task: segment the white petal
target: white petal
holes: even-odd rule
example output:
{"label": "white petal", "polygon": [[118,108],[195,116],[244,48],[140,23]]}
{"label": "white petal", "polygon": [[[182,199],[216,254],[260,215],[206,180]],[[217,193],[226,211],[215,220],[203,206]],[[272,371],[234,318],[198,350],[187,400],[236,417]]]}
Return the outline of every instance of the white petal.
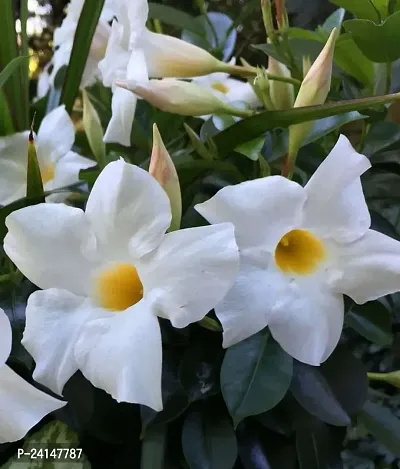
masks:
{"label": "white petal", "polygon": [[110,120],[104,136],[104,142],[109,143],[119,143],[125,146],[131,146],[131,131],[136,108],[137,100],[136,95],[129,91],[119,87],[118,87],[113,91],[112,104],[112,116]]}
{"label": "white petal", "polygon": [[230,102],[240,101],[244,102],[253,107],[256,107],[261,104],[251,85],[247,82],[243,82],[232,78],[227,78],[225,84],[229,90],[227,94],[227,97]]}
{"label": "white petal", "polygon": [[227,223],[217,225],[180,230],[167,234],[159,248],[143,258],[137,266],[143,285],[145,294],[153,295],[158,314],[162,317],[169,318],[174,327],[182,328],[193,322],[200,320],[215,306],[222,300],[232,285],[238,270],[239,258],[238,251],[234,237],[233,225]]}
{"label": "white petal", "polygon": [[[215,309],[216,314],[222,325],[223,329],[223,347],[227,348],[251,336],[266,327],[275,304],[285,286],[286,281],[283,275],[275,269],[265,269],[253,264],[246,259],[241,258],[240,271],[232,288],[220,304]],[[269,257],[272,263],[272,256]]]}
{"label": "white petal", "polygon": [[264,178],[257,179],[221,189],[216,195],[206,202],[195,206],[196,210],[211,223],[232,222],[235,227],[235,233],[238,245],[241,251],[253,251],[255,256],[259,257],[265,252],[271,252],[285,233],[297,226],[300,221],[301,211],[306,198],[304,190],[301,186],[280,176],[272,176]]}
{"label": "white petal", "polygon": [[368,230],[364,236],[350,244],[338,246],[338,258],[334,268],[332,280],[335,290],[351,297],[359,304],[396,292],[400,290],[400,242],[374,230]]}
{"label": "white petal", "polygon": [[131,52],[130,58],[127,69],[127,74],[126,76],[127,80],[134,80],[140,82],[145,82],[149,80],[148,75],[146,60],[144,53],[141,49],[136,49]]}
{"label": "white petal", "polygon": [[[303,363],[318,366],[329,357],[339,341],[343,324],[344,311],[343,296],[339,294],[333,294],[312,278],[301,280],[297,279],[292,282],[288,281],[286,290],[279,294],[269,324],[270,331],[275,339],[287,353]],[[272,296],[274,293],[269,292]]]}
{"label": "white petal", "polygon": [[36,149],[40,163],[47,163],[51,162],[56,163],[58,159],[70,151],[74,143],[75,137],[75,132],[73,123],[65,109],[65,105],[61,105],[45,116],[41,123],[38,133],[36,143]]}
{"label": "white petal", "polygon": [[0,307],[0,367],[5,363],[8,358],[11,351],[12,337],[12,331],[10,322],[7,316],[4,311]]}
{"label": "white petal", "polygon": [[0,366],[0,443],[12,442],[22,439],[30,429],[44,418],[48,414],[66,405],[67,403],[52,397],[38,390],[24,380],[6,365]]}
{"label": "white petal", "polygon": [[28,151],[28,138],[29,132],[21,132],[12,135],[0,138],[0,205],[6,205],[16,200],[25,196],[26,190],[27,153]]}
{"label": "white petal", "polygon": [[29,297],[26,310],[26,325],[23,337],[22,343],[35,360],[36,366],[33,377],[38,382],[44,385],[54,392],[61,395],[64,385],[78,369],[74,354],[74,348],[84,324],[90,320],[112,314],[92,305],[88,299],[74,295],[65,290],[50,289],[35,292]]}
{"label": "white petal", "polygon": [[[139,257],[147,253],[159,245],[171,221],[170,203],[165,192],[156,180],[147,172],[138,167],[120,160],[108,164],[99,176],[94,185],[88,200],[86,208],[86,214],[92,225],[100,242],[104,245],[105,249],[123,250],[125,256],[126,249],[130,244],[132,256]],[[113,260],[122,260],[113,256]]]}
{"label": "white petal", "polygon": [[360,177],[371,166],[368,159],[354,150],[347,138],[341,135],[336,145],[311,178],[305,188],[307,195],[307,202],[304,208],[304,227],[312,229],[322,237],[330,237],[340,242],[351,242],[363,235],[370,226],[370,217],[361,186]]}
{"label": "white petal", "polygon": [[119,402],[139,403],[150,407],[157,411],[162,410],[161,387],[162,354],[161,335],[157,317],[151,311],[151,304],[144,299],[125,311],[115,314],[111,317],[92,321],[88,323],[83,327],[75,349],[76,359],[81,370],[87,379],[95,386],[106,391]]}
{"label": "white petal", "polygon": [[[96,165],[96,162],[87,158],[83,157],[73,151],[69,152],[56,163],[54,178],[45,185],[45,190],[48,191],[55,189],[64,187],[79,182],[79,171]],[[69,195],[68,191],[67,193],[53,194],[46,198],[47,201],[56,202],[62,202]]]}
{"label": "white petal", "polygon": [[79,209],[59,204],[50,204],[46,203],[28,207],[15,211],[6,218],[6,225],[9,231],[4,240],[4,248],[7,254],[17,267],[28,279],[41,288],[63,288],[77,294],[85,295],[90,289],[90,275],[92,266],[84,256],[82,251],[89,239],[89,230],[84,212]]}

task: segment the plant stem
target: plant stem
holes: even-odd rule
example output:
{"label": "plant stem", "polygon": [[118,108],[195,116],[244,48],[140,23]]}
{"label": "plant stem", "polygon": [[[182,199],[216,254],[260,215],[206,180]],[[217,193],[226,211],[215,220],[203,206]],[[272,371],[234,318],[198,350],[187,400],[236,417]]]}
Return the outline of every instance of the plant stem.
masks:
{"label": "plant stem", "polygon": [[391,84],[392,72],[392,62],[388,62],[386,65],[386,78],[385,93],[386,95],[390,93]]}
{"label": "plant stem", "polygon": [[[239,76],[243,77],[247,77],[256,76],[258,72],[256,67],[248,66],[232,65],[225,63],[221,62],[218,72],[230,73],[230,74]],[[292,77],[286,77],[274,74],[267,73],[268,79],[292,84],[296,86],[300,86],[302,81]]]}

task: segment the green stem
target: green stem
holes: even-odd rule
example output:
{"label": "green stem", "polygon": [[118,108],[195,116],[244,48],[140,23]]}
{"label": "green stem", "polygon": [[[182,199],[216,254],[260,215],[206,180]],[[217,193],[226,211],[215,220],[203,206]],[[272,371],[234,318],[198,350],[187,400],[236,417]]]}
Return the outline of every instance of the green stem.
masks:
{"label": "green stem", "polygon": [[[220,65],[216,71],[221,72],[227,73],[243,77],[249,77],[256,76],[258,72],[257,67],[247,66],[233,65],[226,63],[221,62]],[[300,86],[302,81],[292,77],[286,77],[274,74],[267,73],[268,79],[292,84],[296,86]]]}
{"label": "green stem", "polygon": [[362,133],[361,136],[360,141],[358,145],[358,152],[362,152],[363,148],[364,150],[365,142],[371,127],[371,123],[363,121]]}
{"label": "green stem", "polygon": [[386,78],[385,93],[386,95],[390,93],[391,84],[392,72],[392,62],[388,62],[386,65]]}
{"label": "green stem", "polygon": [[252,110],[242,109],[238,108],[228,105],[227,104],[224,108],[225,112],[230,115],[245,118],[250,117],[255,115],[255,112]]}

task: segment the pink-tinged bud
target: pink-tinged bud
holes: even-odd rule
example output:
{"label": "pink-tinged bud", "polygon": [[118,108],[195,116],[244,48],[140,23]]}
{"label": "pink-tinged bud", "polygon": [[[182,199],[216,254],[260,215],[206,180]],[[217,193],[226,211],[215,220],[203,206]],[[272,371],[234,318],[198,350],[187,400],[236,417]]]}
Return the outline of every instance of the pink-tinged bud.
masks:
{"label": "pink-tinged bud", "polygon": [[[274,106],[274,109],[279,110],[292,109],[294,102],[294,88],[292,84],[276,80],[270,80],[270,93],[272,102]],[[275,75],[279,77],[290,78],[291,74],[288,68],[283,64],[276,60],[270,56],[268,60],[268,73]]]}
{"label": "pink-tinged bud", "polygon": [[[302,107],[320,105],[324,103],[330,91],[334,51],[337,34],[336,27],[332,31],[328,40],[321,52],[309,70],[302,83],[298,94],[293,107]],[[295,125],[289,128],[289,159],[292,163],[292,168],[295,159],[303,141],[311,129],[314,123],[313,121]]]}
{"label": "pink-tinged bud", "polygon": [[179,230],[180,226],[182,211],[182,203],[180,185],[176,169],[172,160],[164,144],[156,124],[153,124],[153,147],[150,161],[149,172],[160,184],[167,194],[170,201],[172,217],[169,231]]}
{"label": "pink-tinged bud", "polygon": [[131,91],[154,106],[166,112],[174,113],[189,116],[199,116],[218,113],[225,113],[242,116],[249,113],[246,111],[234,108],[218,99],[213,93],[195,84],[175,79],[170,78],[161,80],[151,80],[145,83],[140,83],[125,81],[117,81],[116,85]]}
{"label": "pink-tinged bud", "polygon": [[203,49],[180,39],[170,36],[146,31],[143,40],[142,45],[146,59],[149,76],[153,78],[163,78],[174,77],[185,78],[206,75],[220,70],[225,65],[209,53]]}
{"label": "pink-tinged bud", "polygon": [[302,57],[302,65],[303,77],[306,77],[312,65],[310,56],[308,55]]}

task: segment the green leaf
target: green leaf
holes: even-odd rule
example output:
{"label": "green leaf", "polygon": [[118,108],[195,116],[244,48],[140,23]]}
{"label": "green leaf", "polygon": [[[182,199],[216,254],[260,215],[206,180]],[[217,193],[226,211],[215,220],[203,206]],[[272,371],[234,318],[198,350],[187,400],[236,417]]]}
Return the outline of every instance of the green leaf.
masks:
{"label": "green leaf", "polygon": [[[80,447],[78,435],[65,424],[59,421],[54,421],[49,423],[33,434],[26,439],[23,446],[24,451],[28,452],[34,449],[39,451],[47,449],[49,452],[53,449],[63,449],[63,455],[68,448],[71,452],[71,455],[75,453],[78,457],[80,452],[76,449]],[[52,459],[42,459],[39,457],[32,459],[27,456],[19,457],[13,456],[1,469],[52,469],[56,467],[59,469],[71,469],[72,465],[76,469],[90,469],[91,465],[84,454],[82,452],[81,457],[73,460],[68,458]]]}
{"label": "green leaf", "polygon": [[157,19],[169,25],[177,27],[181,29],[186,29],[192,32],[201,36],[205,36],[205,31],[203,26],[198,20],[198,19],[180,10],[173,7],[156,3],[149,2],[149,19]]}
{"label": "green leaf", "polygon": [[259,155],[264,145],[265,138],[266,137],[262,136],[247,142],[238,146],[234,150],[237,152],[246,156],[253,161],[257,161],[259,159]]}
{"label": "green leaf", "polygon": [[316,106],[298,108],[282,111],[266,111],[257,115],[242,120],[214,136],[214,141],[218,149],[220,156],[227,156],[234,148],[243,143],[253,139],[270,129],[281,127],[287,127],[291,125],[314,120],[340,114],[347,112],[367,109],[375,105],[389,103],[400,99],[400,93],[395,94],[343,101]]}
{"label": "green leaf", "polygon": [[38,198],[42,198],[42,202],[45,202],[43,185],[41,173],[36,151],[33,135],[32,131],[29,136],[29,141],[27,142],[28,152],[27,161],[28,159],[27,168],[27,180],[26,199]]}
{"label": "green leaf", "polygon": [[83,73],[89,52],[93,36],[104,4],[104,0],[85,0],[79,19],[75,34],[70,60],[67,69],[61,97],[61,103],[65,104],[67,112],[71,113],[75,99],[78,93]]}
{"label": "green leaf", "polygon": [[25,56],[20,56],[22,57],[17,57],[7,64],[7,66],[1,71],[0,76],[0,89],[5,83],[19,68],[20,67],[25,64],[29,61],[29,57]]}
{"label": "green leaf", "polygon": [[335,26],[340,31],[346,11],[344,8],[339,8],[328,17],[325,21],[322,26],[322,29],[329,35]]}
{"label": "green leaf", "polygon": [[[356,17],[370,20],[374,22],[379,22],[379,16],[376,9],[369,0],[329,0],[334,4],[354,14]],[[380,5],[384,2],[388,3],[387,0],[374,0],[375,7],[376,6]]]}
{"label": "green leaf", "polygon": [[164,469],[164,459],[166,439],[166,425],[162,424],[160,425],[155,425],[147,430],[142,442],[140,469]]}
{"label": "green leaf", "polygon": [[299,469],[332,469],[338,467],[336,466],[341,460],[341,455],[342,445],[346,432],[344,428],[329,426],[323,422],[314,420],[311,428],[307,431],[301,430],[296,432],[296,446],[299,463]]}
{"label": "green leaf", "polygon": [[393,414],[393,411],[386,407],[382,406],[368,400],[359,416],[359,421],[367,430],[370,433],[394,455],[400,458],[400,419]]}
{"label": "green leaf", "polygon": [[383,24],[377,25],[370,20],[362,19],[347,20],[343,23],[345,30],[351,33],[355,42],[366,57],[374,62],[381,63],[385,63],[392,62],[400,58],[400,50],[397,46],[400,41],[400,10],[385,20]]}
{"label": "green leaf", "polygon": [[190,126],[185,123],[184,122],[184,127],[188,136],[189,136],[191,142],[194,149],[204,160],[209,160],[210,162],[213,158],[213,156],[212,155],[196,133]]}
{"label": "green leaf", "polygon": [[349,425],[351,421],[349,416],[338,401],[327,381],[319,369],[315,367],[298,362],[295,362],[293,378],[291,388],[292,393],[298,403],[308,412],[320,420],[335,426],[345,426]]}
{"label": "green leaf", "polygon": [[369,60],[365,56],[361,51],[350,34],[346,33],[341,35],[336,42],[334,55],[334,59],[337,65],[345,72],[355,78],[367,87],[372,88],[374,81],[374,64]]}
{"label": "green leaf", "polygon": [[[311,130],[302,143],[302,147],[319,139],[348,123],[367,118],[356,111],[352,112],[317,120]],[[283,156],[288,153],[289,133],[286,128],[281,134],[274,139],[272,153],[268,160],[271,161],[275,160]]]}
{"label": "green leaf", "polygon": [[379,152],[381,152],[387,149],[392,145],[400,141],[400,126],[392,122],[378,122],[373,124],[365,140],[365,144],[362,153],[370,157]]}
{"label": "green leaf", "polygon": [[383,304],[378,301],[373,301],[360,305],[354,305],[351,309],[349,313],[347,313],[345,318],[346,324],[356,331],[361,335],[372,342],[382,346],[386,346],[391,344],[393,340],[392,331],[391,313]]}
{"label": "green leaf", "polygon": [[[0,28],[0,71],[4,71],[7,65],[11,63],[18,55],[17,38],[15,28],[15,13],[13,9],[14,2],[9,1],[1,1]],[[21,104],[21,94],[22,86],[20,73],[13,73],[8,80],[4,88],[13,120],[15,129],[19,131],[26,129],[25,122],[25,110]]]}
{"label": "green leaf", "polygon": [[14,129],[11,115],[4,91],[0,87],[0,136],[10,135],[14,133]]}
{"label": "green leaf", "polygon": [[231,423],[227,417],[218,415],[214,416],[209,412],[194,411],[188,415],[184,423],[182,433],[182,446],[185,457],[190,469],[232,469],[235,463],[237,456],[237,445],[235,433]]}
{"label": "green leaf", "polygon": [[103,141],[103,131],[99,116],[98,115],[96,110],[90,101],[88,93],[84,90],[82,91],[83,103],[83,123],[86,135],[91,149],[101,169],[105,168],[106,162],[106,151],[105,144]]}
{"label": "green leaf", "polygon": [[284,397],[290,385],[292,374],[293,361],[291,357],[287,354],[283,350],[270,334],[268,330],[264,330],[235,345],[228,348],[221,367],[221,390],[229,411],[236,425],[245,417],[262,413],[276,406]]}

